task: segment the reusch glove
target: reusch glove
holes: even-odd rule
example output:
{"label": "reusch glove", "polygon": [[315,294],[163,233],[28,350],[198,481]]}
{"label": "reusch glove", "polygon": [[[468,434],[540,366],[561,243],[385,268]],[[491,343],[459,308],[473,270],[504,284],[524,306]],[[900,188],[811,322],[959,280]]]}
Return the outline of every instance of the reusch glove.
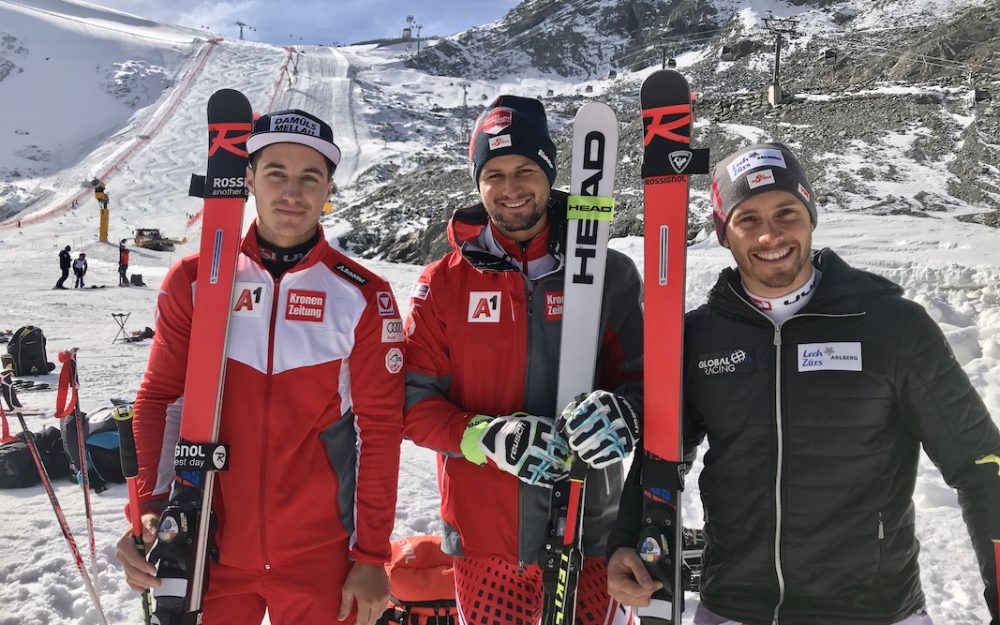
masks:
{"label": "reusch glove", "polygon": [[640,432],[640,423],[637,413],[625,398],[603,390],[596,390],[581,401],[569,404],[563,412],[560,418],[570,448],[578,454],[581,460],[593,468],[602,468],[621,461],[633,451]]}
{"label": "reusch glove", "polygon": [[528,484],[550,487],[554,481],[566,475],[566,462],[569,452],[566,442],[548,419],[519,412],[512,415],[495,417],[480,415],[472,417],[465,429],[461,444],[463,455],[472,462],[481,466],[489,458],[502,470],[512,474]]}

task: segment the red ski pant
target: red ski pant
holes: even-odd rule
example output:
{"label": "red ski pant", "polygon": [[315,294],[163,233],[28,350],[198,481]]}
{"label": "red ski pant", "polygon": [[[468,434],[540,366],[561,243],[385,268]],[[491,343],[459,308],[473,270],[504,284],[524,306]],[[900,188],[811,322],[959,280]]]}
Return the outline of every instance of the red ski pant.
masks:
{"label": "red ski pant", "polygon": [[[497,557],[481,558],[455,558],[454,572],[460,625],[537,625],[541,616],[542,594],[542,571],[536,564],[522,567]],[[631,625],[631,610],[620,605],[607,593],[607,569],[603,558],[590,558],[585,561],[578,581],[576,625]]]}
{"label": "red ski pant", "polygon": [[343,621],[337,621],[343,584],[352,565],[348,559],[346,545],[342,546],[326,546],[323,550],[279,565],[272,565],[269,570],[246,570],[213,563],[210,570],[209,585],[204,598],[203,625],[256,625],[261,623],[266,609],[272,625],[352,625],[356,618],[356,607],[352,607],[349,617]]}

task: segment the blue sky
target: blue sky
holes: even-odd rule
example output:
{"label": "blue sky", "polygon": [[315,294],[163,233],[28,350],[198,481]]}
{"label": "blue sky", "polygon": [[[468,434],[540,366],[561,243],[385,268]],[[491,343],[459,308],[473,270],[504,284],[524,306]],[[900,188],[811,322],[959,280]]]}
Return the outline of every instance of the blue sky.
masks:
{"label": "blue sky", "polygon": [[226,37],[237,37],[239,32],[236,21],[247,23],[254,29],[245,30],[245,39],[277,44],[345,44],[368,39],[398,36],[407,24],[406,17],[412,14],[416,23],[422,25],[421,35],[447,35],[497,20],[518,4],[520,0],[412,0],[405,2],[393,0],[90,0],[97,4],[160,22],[210,30]]}

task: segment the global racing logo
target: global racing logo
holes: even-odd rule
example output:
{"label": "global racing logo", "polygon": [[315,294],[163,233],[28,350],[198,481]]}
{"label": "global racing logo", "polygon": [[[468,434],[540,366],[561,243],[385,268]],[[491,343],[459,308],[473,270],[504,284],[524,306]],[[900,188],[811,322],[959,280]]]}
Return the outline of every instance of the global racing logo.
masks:
{"label": "global racing logo", "polygon": [[751,348],[739,348],[735,349],[698,355],[698,367],[705,376],[714,376],[728,374],[750,372],[755,370]]}

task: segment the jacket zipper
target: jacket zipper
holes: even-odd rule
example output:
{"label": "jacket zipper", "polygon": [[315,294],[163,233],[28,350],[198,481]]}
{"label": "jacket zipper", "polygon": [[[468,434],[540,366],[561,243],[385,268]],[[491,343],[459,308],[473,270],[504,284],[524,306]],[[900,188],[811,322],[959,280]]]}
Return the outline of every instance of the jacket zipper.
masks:
{"label": "jacket zipper", "polygon": [[[519,273],[518,275],[526,292],[526,348],[524,389],[526,399],[531,374],[532,324],[532,305],[534,288],[526,273]],[[522,549],[526,542],[524,531],[526,526],[523,507],[520,500],[521,484],[518,488],[519,498],[518,549],[519,572],[523,572],[524,560]],[[513,297],[511,302],[513,306]]]}
{"label": "jacket zipper", "polygon": [[[812,313],[795,314],[788,318],[781,324],[776,324],[767,315],[745,299],[730,285],[728,285],[734,296],[745,304],[752,310],[766,319],[774,328],[774,338],[773,343],[776,348],[775,365],[776,376],[775,385],[775,408],[777,432],[777,469],[775,479],[775,494],[776,512],[774,562],[779,591],[778,600],[774,608],[772,625],[779,625],[779,612],[784,600],[785,592],[785,584],[780,557],[781,523],[782,508],[781,501],[781,479],[783,467],[783,436],[781,390],[781,350],[782,346],[781,329],[783,324],[794,318],[806,316],[840,318],[859,316],[864,316],[865,313],[830,314]],[[879,520],[879,538],[884,539],[884,532],[880,513]]]}
{"label": "jacket zipper", "polygon": [[[267,365],[263,406],[264,414],[262,433],[262,451],[266,451],[269,434],[269,407],[272,385],[272,381],[276,320],[280,297],[280,280],[272,277],[273,285],[272,307],[269,325]],[[265,481],[267,473],[267,453],[263,453],[260,462],[260,475],[259,479],[260,489],[260,529],[262,556],[265,570],[270,570],[266,532],[266,507],[265,503],[266,497]]]}
{"label": "jacket zipper", "polygon": [[776,422],[777,456],[775,482],[775,497],[776,511],[774,557],[774,562],[779,591],[778,600],[774,608],[773,619],[774,625],[778,625],[778,619],[779,611],[783,603],[785,592],[785,585],[781,563],[780,552],[782,521],[782,507],[781,492],[783,468],[783,433],[781,391],[782,369],[782,348],[781,325],[776,323],[773,342],[776,348],[775,363],[775,416]]}

